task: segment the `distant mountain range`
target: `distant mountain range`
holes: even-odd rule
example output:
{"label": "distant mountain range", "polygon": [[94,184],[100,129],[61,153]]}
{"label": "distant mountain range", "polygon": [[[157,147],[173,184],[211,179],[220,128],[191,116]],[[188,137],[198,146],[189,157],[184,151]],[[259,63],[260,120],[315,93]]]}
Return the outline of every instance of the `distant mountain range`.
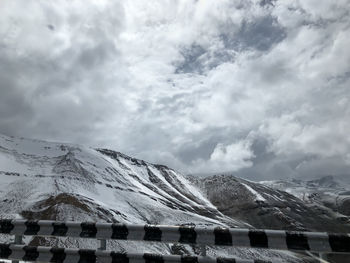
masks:
{"label": "distant mountain range", "polygon": [[[0,218],[15,218],[82,221],[97,221],[147,224],[162,224],[181,225],[186,224],[207,226],[214,225],[233,227],[323,231],[342,232],[350,230],[347,191],[330,177],[307,182],[295,181],[273,181],[257,183],[227,175],[214,175],[206,178],[186,177],[166,166],[153,164],[133,158],[118,152],[106,149],[94,149],[78,145],[48,142],[0,135]],[[242,258],[278,259],[284,262],[303,262],[301,256],[288,252],[232,248],[230,249],[209,249],[208,254],[215,256],[236,255]],[[184,246],[180,249],[175,245],[136,243],[138,242],[109,242],[110,248],[121,250],[172,253],[198,253],[198,249],[192,246]],[[97,247],[96,242],[89,240],[60,239],[59,241],[47,238],[36,238],[26,242],[47,245],[59,242],[64,246]],[[324,196],[335,196],[335,199],[328,199]]]}
{"label": "distant mountain range", "polygon": [[316,205],[319,207],[324,207],[328,208],[339,215],[337,219],[344,222],[348,222],[350,214],[350,188],[346,179],[330,176],[325,176],[318,179],[310,180],[286,180],[262,181],[261,183],[270,187],[287,192],[299,198],[305,203],[309,205]]}
{"label": "distant mountain range", "polygon": [[293,191],[289,191],[296,183],[284,181],[278,181],[258,183],[227,175],[215,175],[213,176],[199,179],[192,177],[190,180],[197,185],[213,204],[224,214],[228,216],[248,223],[258,228],[315,231],[349,232],[350,228],[350,221],[346,214],[343,214],[329,206],[324,205],[321,201],[314,201],[320,194],[324,190],[323,186],[327,186],[328,191],[332,191],[336,192],[338,188],[332,188],[337,183],[328,178],[321,178],[323,179],[297,184],[303,185],[302,189],[308,189],[311,191],[304,195],[298,192]]}

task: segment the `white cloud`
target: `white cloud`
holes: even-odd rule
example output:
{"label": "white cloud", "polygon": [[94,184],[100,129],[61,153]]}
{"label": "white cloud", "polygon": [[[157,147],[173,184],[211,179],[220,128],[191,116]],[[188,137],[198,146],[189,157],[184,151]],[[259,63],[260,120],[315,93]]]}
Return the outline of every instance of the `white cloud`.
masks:
{"label": "white cloud", "polygon": [[248,167],[252,165],[251,159],[255,156],[250,148],[252,143],[248,141],[240,141],[235,143],[226,146],[222,144],[218,144],[211,155],[209,161],[217,165],[217,170],[223,169],[227,171],[233,170],[234,171],[238,170],[244,167]]}
{"label": "white cloud", "polygon": [[234,172],[247,167],[251,167],[253,164],[252,160],[255,156],[251,148],[252,143],[248,138],[243,140],[234,142],[234,143],[226,145],[222,143],[218,143],[212,151],[208,160],[200,159],[196,159],[192,161],[189,172],[193,174],[200,173],[204,173],[208,174],[213,173],[227,172],[229,171]]}
{"label": "white cloud", "polygon": [[[350,36],[349,1],[324,2],[306,1],[239,1],[191,0],[164,1],[124,0],[117,3],[109,0],[99,1],[21,1],[5,0],[0,9],[0,132],[15,135],[76,142],[108,147],[155,162],[163,162],[183,171],[238,170],[254,168],[259,159],[269,154],[275,155],[275,159],[265,163],[266,172],[283,171],[294,175],[297,161],[316,168],[316,161],[310,162],[310,156],[319,160],[324,158],[341,166],[350,150],[350,143],[347,138],[349,113],[350,55],[348,49]],[[268,141],[266,152],[256,149],[256,139],[262,137]]]}

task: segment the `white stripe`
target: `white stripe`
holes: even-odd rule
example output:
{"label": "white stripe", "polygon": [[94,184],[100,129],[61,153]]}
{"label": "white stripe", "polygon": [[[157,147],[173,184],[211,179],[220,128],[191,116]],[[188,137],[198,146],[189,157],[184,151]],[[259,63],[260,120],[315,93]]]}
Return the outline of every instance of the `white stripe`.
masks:
{"label": "white stripe", "polygon": [[329,241],[328,234],[324,232],[325,233],[319,232],[321,233],[312,233],[304,232],[305,236],[307,236],[308,242],[310,249],[310,251],[314,251],[331,252],[332,250],[330,246]]}
{"label": "white stripe", "polygon": [[144,225],[131,225],[127,227],[128,231],[127,241],[128,240],[143,240],[145,233],[144,229]]}
{"label": "white stripe", "polygon": [[25,231],[27,228],[25,224],[26,221],[27,223],[27,220],[13,220],[12,223],[14,225],[14,229],[11,232],[11,234],[18,235],[23,235]]}
{"label": "white stripe", "polygon": [[23,245],[14,245],[12,244],[9,246],[12,251],[11,256],[10,254],[9,258],[14,259],[22,259],[24,257],[25,253],[26,252],[22,249],[23,247]]}
{"label": "white stripe", "polygon": [[275,230],[265,230],[265,232],[268,238],[268,248],[275,249],[289,250],[288,249],[286,241],[286,235],[285,231]]}

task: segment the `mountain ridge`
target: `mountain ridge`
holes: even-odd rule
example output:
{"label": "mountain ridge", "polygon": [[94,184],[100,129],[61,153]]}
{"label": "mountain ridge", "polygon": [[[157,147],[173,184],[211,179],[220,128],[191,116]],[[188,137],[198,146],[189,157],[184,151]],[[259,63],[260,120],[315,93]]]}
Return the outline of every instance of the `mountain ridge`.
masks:
{"label": "mountain ridge", "polygon": [[[36,220],[79,221],[92,221],[143,224],[190,225],[254,228],[255,227],[268,228],[266,221],[255,225],[240,213],[245,207],[241,205],[234,207],[234,213],[228,213],[221,208],[220,203],[214,203],[196,183],[167,166],[146,162],[115,151],[101,148],[95,149],[78,145],[4,136],[0,134],[0,218],[20,218]],[[224,256],[233,255],[245,259],[277,259],[283,262],[303,262],[302,256],[287,252],[238,248],[221,249],[208,247],[208,254],[212,256]],[[168,254],[177,253],[198,254],[198,248],[191,246],[181,246],[170,244],[155,244],[131,242],[108,242],[109,248],[120,251],[137,252],[141,251]],[[252,211],[257,208],[266,209],[266,191],[272,191],[269,187],[256,186],[253,182],[240,181],[237,188],[229,189],[242,199],[249,200],[244,204]],[[25,241],[29,244],[57,246],[94,248],[98,245],[96,240],[74,239],[35,238]],[[263,219],[264,213],[254,215],[259,219]],[[302,229],[293,226],[293,230]]]}
{"label": "mountain ridge", "polygon": [[346,216],[335,212],[328,208],[318,203],[306,203],[297,196],[287,192],[259,183],[228,175],[219,175],[203,178],[189,178],[193,183],[198,186],[211,202],[224,214],[241,220],[247,222],[257,228],[278,229],[307,231],[336,232],[349,232],[350,228],[350,221]]}
{"label": "mountain ridge", "polygon": [[[46,212],[55,208],[43,208],[44,204],[49,204],[54,200],[62,202],[58,206],[65,207],[69,206],[62,198],[62,194],[74,204],[80,203],[79,207],[88,219],[108,220],[132,223],[144,222],[146,218],[148,223],[167,223],[170,215],[174,217],[173,222],[185,223],[193,221],[197,223],[227,225],[232,226],[245,224],[224,216],[181,175],[168,167],[161,165],[154,165],[112,150],[100,149],[94,149],[71,144],[49,143],[45,141],[13,138],[0,135],[0,157],[2,184],[0,188],[0,200],[7,200],[2,203],[2,210],[8,215],[12,213],[14,217],[20,217],[24,215],[40,216],[39,209],[47,211],[41,215],[49,216],[49,219],[56,219],[46,213]],[[87,205],[92,207],[96,217],[90,218],[87,214]],[[66,219],[56,206],[58,212],[54,215],[60,219]],[[133,200],[139,200],[139,206],[133,204]],[[114,202],[118,202],[118,209],[114,209]],[[104,212],[109,216],[102,216]],[[22,192],[28,192],[27,196]]]}

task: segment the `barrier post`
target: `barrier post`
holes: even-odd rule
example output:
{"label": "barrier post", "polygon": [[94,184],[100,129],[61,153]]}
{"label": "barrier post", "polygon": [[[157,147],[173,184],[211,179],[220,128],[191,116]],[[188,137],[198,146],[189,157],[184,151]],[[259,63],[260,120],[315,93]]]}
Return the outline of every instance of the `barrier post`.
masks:
{"label": "barrier post", "polygon": [[106,250],[106,245],[107,243],[105,239],[98,239],[100,242],[100,248],[99,246],[98,250],[103,250],[101,251]]}
{"label": "barrier post", "polygon": [[[14,242],[14,244],[21,245],[23,244],[23,236],[21,235],[15,235]],[[12,260],[12,263],[19,263],[19,261],[17,260]]]}

